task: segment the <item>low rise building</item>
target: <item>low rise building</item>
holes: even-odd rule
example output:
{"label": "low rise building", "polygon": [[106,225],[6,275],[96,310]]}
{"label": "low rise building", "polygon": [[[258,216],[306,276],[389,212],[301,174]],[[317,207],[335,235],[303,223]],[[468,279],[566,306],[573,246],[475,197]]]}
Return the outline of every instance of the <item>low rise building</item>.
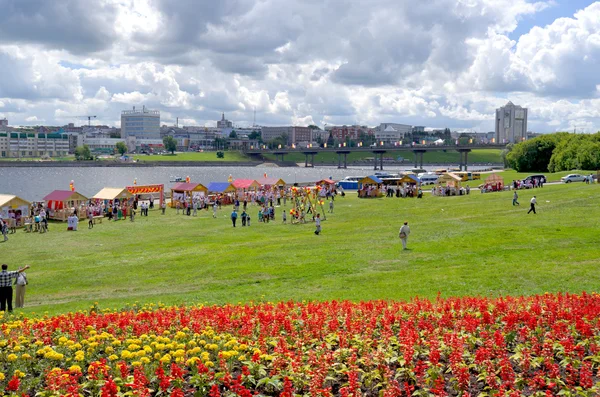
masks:
{"label": "low rise building", "polygon": [[47,157],[61,157],[66,156],[69,152],[69,138],[67,134],[50,133],[4,132],[0,132],[0,157],[7,158],[24,158]]}
{"label": "low rise building", "polygon": [[286,126],[282,127],[262,127],[262,139],[265,143],[281,137],[286,137],[288,146],[293,144],[299,145],[312,143],[313,140],[312,129],[308,127],[290,126]]}
{"label": "low rise building", "polygon": [[400,141],[405,138],[406,135],[412,133],[412,126],[408,125],[401,124],[395,123],[382,123],[375,131],[375,137],[378,142],[391,143]]}

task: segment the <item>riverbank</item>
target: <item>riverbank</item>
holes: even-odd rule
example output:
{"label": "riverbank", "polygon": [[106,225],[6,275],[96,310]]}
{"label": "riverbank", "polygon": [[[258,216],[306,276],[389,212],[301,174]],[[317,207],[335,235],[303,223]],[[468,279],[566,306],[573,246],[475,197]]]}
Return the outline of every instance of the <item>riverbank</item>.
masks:
{"label": "riverbank", "polygon": [[140,167],[144,168],[155,167],[225,167],[229,166],[242,167],[255,167],[267,164],[274,164],[271,166],[287,166],[274,163],[266,163],[259,161],[233,161],[229,162],[225,161],[163,161],[143,162],[145,161],[129,162],[105,161],[100,160],[98,161],[30,161],[8,162],[0,163],[0,167],[68,167],[72,168],[87,167]]}

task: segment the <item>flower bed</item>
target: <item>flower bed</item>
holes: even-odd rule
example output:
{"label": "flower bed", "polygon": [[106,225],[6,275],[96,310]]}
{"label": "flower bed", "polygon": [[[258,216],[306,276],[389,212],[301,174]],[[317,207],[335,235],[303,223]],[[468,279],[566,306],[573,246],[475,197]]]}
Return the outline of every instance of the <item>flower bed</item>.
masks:
{"label": "flower bed", "polygon": [[600,294],[547,294],[542,296],[491,299],[471,297],[431,301],[416,299],[410,302],[321,302],[179,307],[137,307],[119,312],[92,310],[85,313],[70,313],[62,316],[16,320],[9,317],[1,323],[4,338],[0,340],[0,388],[5,394],[135,396],[163,395],[182,396],[255,395],[368,396],[510,396],[533,395],[597,396],[600,392]]}

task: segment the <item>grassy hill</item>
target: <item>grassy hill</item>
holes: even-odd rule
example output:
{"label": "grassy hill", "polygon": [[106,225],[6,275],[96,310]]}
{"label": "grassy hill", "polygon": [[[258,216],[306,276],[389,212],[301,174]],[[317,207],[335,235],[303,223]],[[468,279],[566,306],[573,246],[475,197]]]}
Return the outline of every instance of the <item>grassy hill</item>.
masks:
{"label": "grassy hill", "polygon": [[[120,308],[135,301],[168,303],[302,300],[347,299],[407,299],[418,295],[424,297],[470,295],[515,295],[562,291],[576,292],[597,290],[600,280],[597,264],[597,239],[600,214],[600,185],[570,184],[520,192],[521,207],[511,206],[512,192],[481,194],[459,197],[433,197],[427,194],[424,199],[357,199],[353,193],[335,200],[335,212],[323,222],[323,235],[313,235],[314,225],[282,225],[278,207],[276,223],[256,223],[257,207],[251,207],[252,227],[231,228],[228,209],[224,208],[215,220],[207,211],[196,217],[178,216],[170,208],[164,217],[154,210],[149,217],[137,217],[135,221],[103,222],[90,231],[83,221],[78,232],[66,232],[66,224],[51,224],[48,234],[28,234],[21,230],[0,247],[7,254],[2,259],[13,269],[30,263],[25,312],[48,311],[52,313],[88,307],[94,301],[102,306]],[[410,251],[402,251],[397,231],[404,220],[409,220],[412,232],[409,241]],[[527,215],[527,203],[534,193],[540,202],[538,215]]]}
{"label": "grassy hill", "polygon": [[[468,158],[470,163],[486,163],[502,164],[501,150],[495,149],[476,149],[469,153]],[[424,153],[424,163],[431,164],[458,164],[460,160],[460,154],[455,151],[432,151]],[[387,158],[397,160],[399,157],[407,160],[409,163],[414,162],[414,153],[409,150],[400,150],[396,151],[389,151],[384,155],[384,159]],[[338,159],[338,154],[331,152],[315,154],[315,163],[337,163]],[[355,152],[348,154],[347,159],[349,164],[357,161],[365,161],[369,159],[373,159],[374,155],[368,152]],[[306,157],[301,153],[292,153],[285,156],[285,161],[304,162]],[[266,158],[274,160],[275,155],[265,155]]]}

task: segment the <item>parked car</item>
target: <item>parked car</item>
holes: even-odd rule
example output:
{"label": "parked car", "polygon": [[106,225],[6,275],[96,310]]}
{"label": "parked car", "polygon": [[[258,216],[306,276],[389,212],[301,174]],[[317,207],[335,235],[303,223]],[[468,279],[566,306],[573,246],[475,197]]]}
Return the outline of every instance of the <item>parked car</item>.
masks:
{"label": "parked car", "polygon": [[533,180],[538,179],[536,180],[543,182],[541,183],[546,183],[547,181],[545,175],[541,174],[536,174],[528,176],[522,181],[526,183],[529,182],[533,182]]}
{"label": "parked car", "polygon": [[570,174],[561,178],[561,181],[564,183],[579,182],[586,182],[584,181],[588,178],[587,177],[579,174]]}

